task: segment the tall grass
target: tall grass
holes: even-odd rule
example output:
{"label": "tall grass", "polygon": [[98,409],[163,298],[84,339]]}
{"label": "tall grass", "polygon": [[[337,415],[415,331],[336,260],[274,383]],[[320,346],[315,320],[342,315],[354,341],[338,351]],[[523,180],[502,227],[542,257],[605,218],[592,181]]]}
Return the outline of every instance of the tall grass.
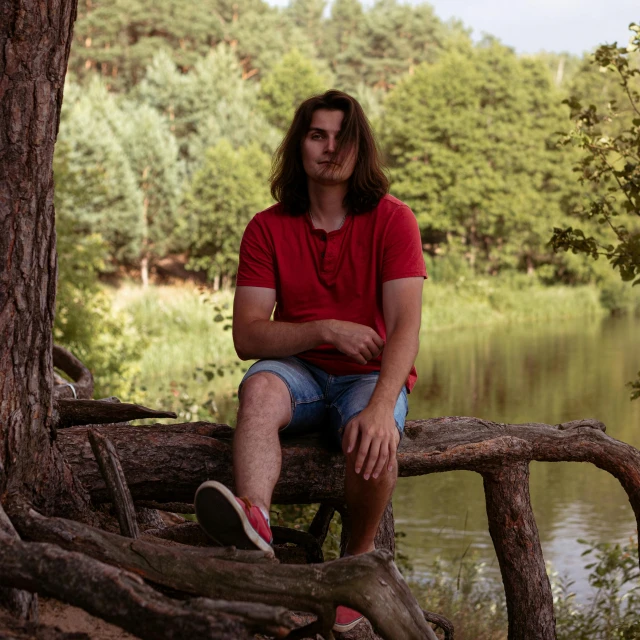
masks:
{"label": "tall grass", "polygon": [[[183,420],[205,419],[233,422],[235,401],[233,395],[244,371],[250,363],[240,363],[234,351],[230,327],[233,295],[231,291],[212,292],[187,284],[176,286],[154,286],[144,289],[134,284],[126,284],[112,291],[114,307],[130,316],[133,325],[149,344],[139,360],[139,372],[133,399],[155,407],[176,410]],[[574,287],[544,287],[527,279],[502,280],[498,278],[470,280],[460,278],[456,283],[436,283],[430,280],[425,283],[421,330],[428,332],[507,322],[547,322],[559,318],[596,316],[605,313],[598,290],[592,286]]]}
{"label": "tall grass", "polygon": [[142,355],[139,365],[139,383],[136,389],[136,399],[151,406],[173,410],[184,420],[202,419],[228,421],[233,418],[233,394],[247,365],[237,358],[229,329],[233,296],[230,291],[212,292],[186,284],[179,286],[155,286],[145,289],[128,283],[113,291],[114,306],[130,315],[137,329],[148,338],[149,345]]}
{"label": "tall grass", "polygon": [[595,286],[568,287],[564,286],[545,287],[539,284],[493,278],[489,279],[467,280],[461,278],[456,284],[437,284],[426,282],[423,296],[422,331],[437,331],[500,323],[531,322],[543,323],[555,319],[577,317],[596,317],[606,312],[600,301],[600,293]]}

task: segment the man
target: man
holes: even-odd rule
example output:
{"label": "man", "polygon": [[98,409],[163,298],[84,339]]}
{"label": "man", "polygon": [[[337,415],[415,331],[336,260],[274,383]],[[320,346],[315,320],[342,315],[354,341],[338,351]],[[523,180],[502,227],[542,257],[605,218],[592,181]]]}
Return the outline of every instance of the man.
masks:
{"label": "man", "polygon": [[[238,498],[218,482],[204,482],[195,496],[196,513],[202,526],[218,543],[256,549],[270,549],[269,507],[281,467],[280,433],[297,433],[313,429],[331,430],[346,455],[345,497],[353,526],[346,553],[359,554],[373,550],[376,532],[397,480],[396,452],[407,412],[407,393],[415,383],[423,281],[426,275],[416,217],[406,205],[387,194],[388,187],[370,126],[358,102],[337,90],[307,100],[300,106],[274,160],[271,188],[277,204],[257,214],[246,228],[241,245],[233,318],[234,344],[240,359],[257,359],[240,384],[238,417],[233,446],[234,474]],[[338,607],[335,630],[348,631],[363,618],[350,608]]]}

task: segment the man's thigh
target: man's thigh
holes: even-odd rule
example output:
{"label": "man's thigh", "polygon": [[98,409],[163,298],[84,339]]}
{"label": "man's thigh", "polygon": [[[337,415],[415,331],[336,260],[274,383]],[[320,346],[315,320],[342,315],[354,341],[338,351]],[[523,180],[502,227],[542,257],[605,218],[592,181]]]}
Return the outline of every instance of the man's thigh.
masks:
{"label": "man's thigh", "polygon": [[291,403],[291,421],[279,431],[289,434],[296,434],[317,430],[323,426],[327,419],[327,409],[322,388],[309,369],[297,357],[287,357],[289,358],[259,360],[250,367],[240,383],[239,393],[241,393],[244,382],[253,375],[263,372],[275,375],[282,380],[289,392]]}
{"label": "man's thigh", "polygon": [[[366,374],[359,376],[343,376],[335,378],[332,385],[334,388],[329,401],[329,415],[332,432],[335,434],[336,444],[340,445],[346,425],[363,410],[367,407],[372,396],[378,379],[378,374]],[[402,387],[394,408],[394,418],[400,437],[403,436],[405,422],[408,411],[408,401],[406,387]]]}

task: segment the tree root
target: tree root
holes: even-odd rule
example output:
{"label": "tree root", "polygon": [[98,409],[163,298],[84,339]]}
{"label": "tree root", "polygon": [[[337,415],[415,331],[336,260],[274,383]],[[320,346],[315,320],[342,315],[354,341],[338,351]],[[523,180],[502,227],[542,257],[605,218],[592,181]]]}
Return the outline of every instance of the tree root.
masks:
{"label": "tree root", "polygon": [[385,640],[412,640],[437,639],[425,620],[422,612],[387,552],[380,551],[317,565],[279,565],[249,564],[206,558],[209,552],[152,544],[142,540],[132,540],[91,528],[76,522],[55,518],[45,518],[32,511],[21,510],[12,515],[15,526],[26,539],[53,541],[65,549],[80,551],[96,559],[113,564],[135,573],[154,583],[179,591],[210,598],[281,605],[291,610],[312,612],[320,617],[313,627],[328,636],[337,605],[343,604],[362,612]]}
{"label": "tree root", "polygon": [[[255,627],[246,618],[221,612],[220,608],[199,599],[195,602],[179,602],[162,595],[144,583],[141,578],[129,572],[92,559],[82,554],[66,551],[55,545],[44,543],[28,543],[12,540],[0,545],[0,585],[21,588],[77,606],[146,640],[177,640],[188,636],[216,640],[249,640]],[[285,614],[283,609],[273,610],[274,626],[278,627]]]}
{"label": "tree root", "polygon": [[69,383],[61,378],[57,379],[54,388],[54,397],[56,400],[66,398],[91,399],[93,395],[94,385],[93,377],[91,372],[83,363],[67,350],[58,345],[53,345],[53,365],[71,378],[73,382]]}
{"label": "tree root", "polygon": [[[38,601],[37,596],[29,592],[13,588],[0,587],[0,605],[19,620],[22,621],[37,622],[38,616]],[[0,544],[6,540],[20,540],[19,535],[4,510],[0,503]]]}

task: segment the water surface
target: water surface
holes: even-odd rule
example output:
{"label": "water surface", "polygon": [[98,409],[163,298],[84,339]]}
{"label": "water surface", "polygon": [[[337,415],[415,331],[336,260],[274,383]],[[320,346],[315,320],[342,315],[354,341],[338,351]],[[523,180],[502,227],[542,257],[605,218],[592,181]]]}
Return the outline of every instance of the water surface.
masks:
{"label": "water surface", "polygon": [[[507,325],[423,336],[417,363],[419,379],[410,398],[409,419],[459,415],[474,416],[493,421],[513,423],[538,422],[553,424],[581,418],[595,418],[607,424],[607,434],[640,448],[640,401],[630,402],[626,383],[640,370],[640,319],[626,317],[552,322],[547,325]],[[625,493],[615,478],[587,463],[532,463],[531,468],[531,496],[545,557],[557,572],[570,576],[580,597],[585,595],[588,588],[579,538],[595,541],[626,541],[636,534],[636,523]],[[456,564],[465,553],[486,562],[491,572],[499,570],[488,531],[481,475],[462,471],[400,479],[394,497],[397,528],[406,534],[402,544],[417,573],[428,573],[436,557]]]}

